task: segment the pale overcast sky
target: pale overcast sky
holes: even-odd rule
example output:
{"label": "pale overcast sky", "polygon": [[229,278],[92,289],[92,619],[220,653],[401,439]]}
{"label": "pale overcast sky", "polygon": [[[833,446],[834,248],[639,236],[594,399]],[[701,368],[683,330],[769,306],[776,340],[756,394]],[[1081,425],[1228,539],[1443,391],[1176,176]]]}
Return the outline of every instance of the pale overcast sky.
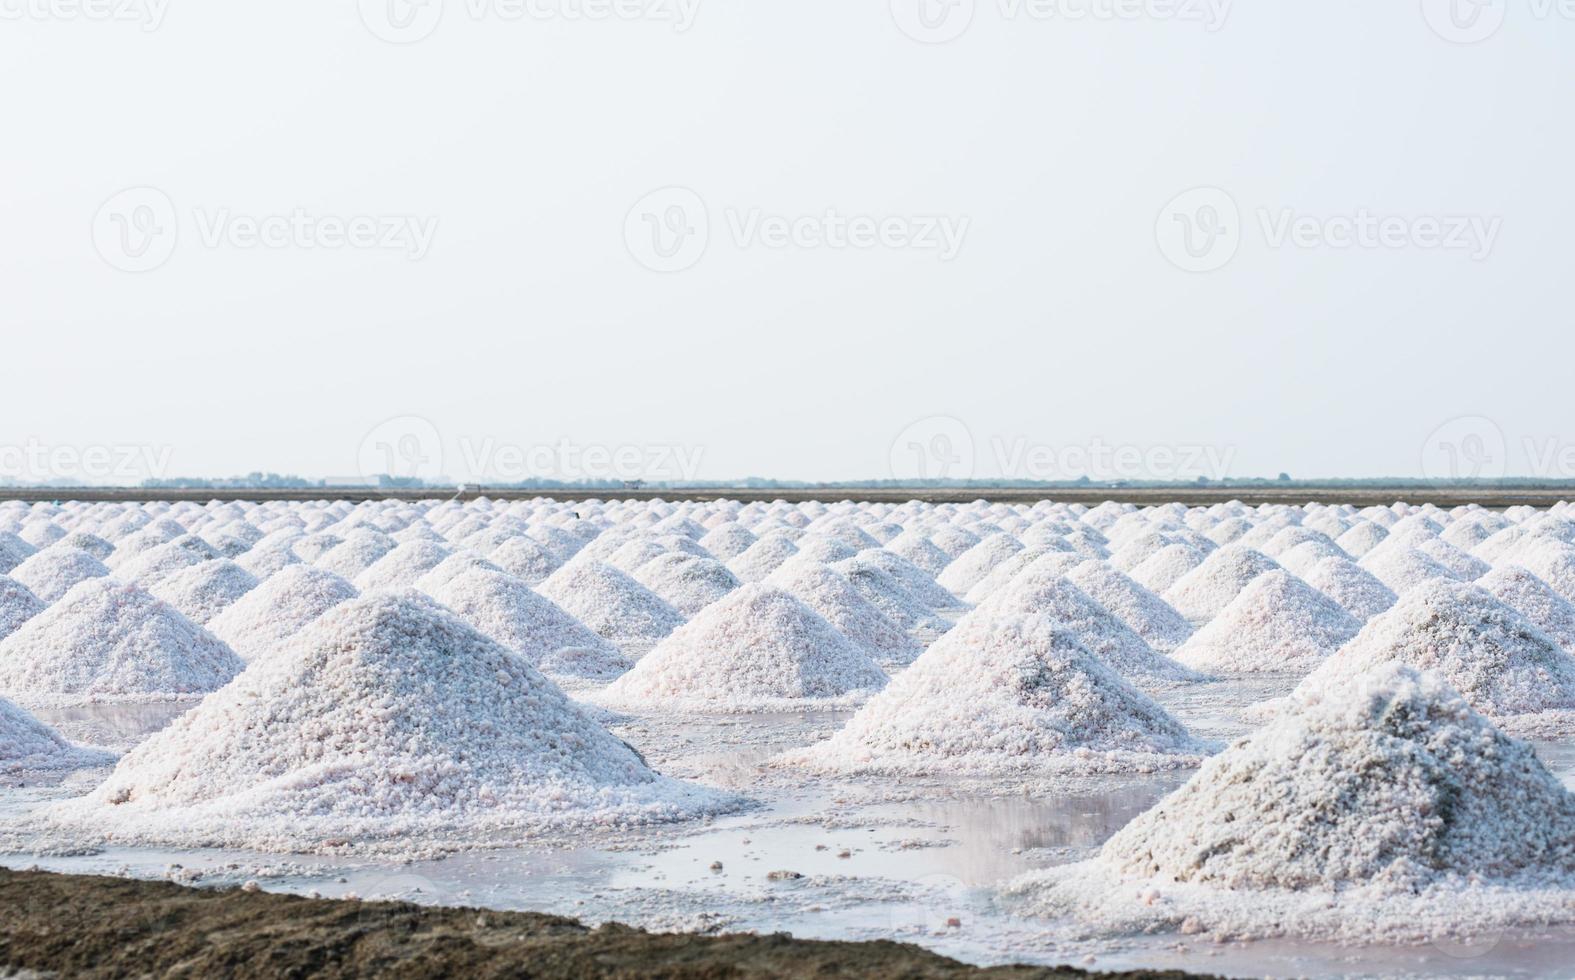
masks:
{"label": "pale overcast sky", "polygon": [[615,473],[653,478],[962,476],[1445,475],[1445,471],[1575,476],[1569,300],[1575,163],[1567,93],[1575,72],[1575,18],[1547,0],[1280,3],[1213,0],[528,0],[287,0],[249,5],[155,0],[0,0],[3,151],[0,155],[0,477],[210,475],[271,469],[319,478],[393,465],[463,479]]}

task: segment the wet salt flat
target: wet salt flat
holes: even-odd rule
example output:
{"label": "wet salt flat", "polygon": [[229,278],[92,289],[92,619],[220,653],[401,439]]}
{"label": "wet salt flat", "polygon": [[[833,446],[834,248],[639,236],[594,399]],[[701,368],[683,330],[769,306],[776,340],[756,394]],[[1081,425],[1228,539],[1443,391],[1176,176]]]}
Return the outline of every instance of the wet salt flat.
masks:
{"label": "wet salt flat", "polygon": [[[1025,871],[1081,859],[1191,775],[1190,771],[1041,782],[954,779],[810,780],[763,765],[776,752],[822,739],[847,721],[847,711],[750,716],[628,717],[611,728],[664,774],[744,791],[762,805],[750,812],[694,824],[586,835],[565,846],[481,849],[410,861],[229,850],[107,846],[78,854],[17,853],[0,856],[6,866],[177,880],[204,886],[258,882],[265,890],[549,912],[595,921],[621,921],[657,930],[790,932],[801,937],[906,940],[967,961],[1069,963],[1100,968],[1168,967],[1237,975],[1568,976],[1575,961],[1575,928],[1512,931],[1418,945],[1345,945],[1276,939],[1221,943],[1199,936],[1095,934],[1086,925],[1020,916],[997,889]],[[1160,691],[1156,697],[1193,731],[1210,739],[1229,739],[1254,727],[1241,718],[1242,707],[1286,692],[1295,679],[1254,677]],[[76,741],[124,751],[189,708],[190,704],[81,705],[35,711],[37,717]],[[42,801],[78,794],[104,778],[102,770],[0,788],[0,819],[17,817]],[[1536,742],[1538,756],[1568,786],[1575,787],[1575,739]]]}

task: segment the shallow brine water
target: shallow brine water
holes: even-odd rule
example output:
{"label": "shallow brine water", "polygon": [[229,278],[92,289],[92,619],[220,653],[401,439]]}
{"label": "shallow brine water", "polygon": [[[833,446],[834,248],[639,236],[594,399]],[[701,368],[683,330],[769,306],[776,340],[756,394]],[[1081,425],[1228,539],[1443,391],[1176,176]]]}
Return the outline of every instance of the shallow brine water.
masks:
{"label": "shallow brine water", "polygon": [[[596,922],[613,919],[654,929],[787,931],[803,937],[908,940],[968,961],[1072,963],[1102,968],[1171,967],[1238,975],[1562,976],[1575,974],[1575,927],[1404,947],[1352,946],[1287,941],[1225,942],[1178,934],[1093,936],[1076,924],[1019,917],[995,898],[998,886],[1026,871],[1084,858],[1119,828],[1187,778],[1188,772],[1039,783],[950,779],[821,780],[764,765],[775,753],[824,738],[846,721],[846,712],[787,715],[632,718],[613,727],[662,773],[741,791],[763,805],[731,818],[641,831],[582,835],[574,846],[475,850],[409,862],[233,851],[111,847],[73,855],[6,854],[0,861],[9,866],[226,884],[255,880],[268,890],[552,912]],[[1293,682],[1271,678],[1196,685],[1158,693],[1157,698],[1199,736],[1221,741],[1252,728],[1241,716],[1242,707],[1286,692]],[[37,717],[78,741],[124,751],[191,705],[94,706],[36,711]],[[87,791],[104,771],[0,788],[0,818],[11,824],[40,802]],[[1536,743],[1540,757],[1567,785],[1575,786],[1575,738]]]}

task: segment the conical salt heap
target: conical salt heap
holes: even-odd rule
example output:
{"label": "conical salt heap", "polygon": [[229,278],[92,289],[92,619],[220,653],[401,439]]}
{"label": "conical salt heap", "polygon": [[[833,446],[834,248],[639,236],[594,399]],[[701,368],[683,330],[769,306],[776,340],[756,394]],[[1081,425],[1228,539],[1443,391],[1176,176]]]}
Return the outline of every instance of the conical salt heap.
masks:
{"label": "conical salt heap", "polygon": [[961,621],[828,740],[778,758],[782,764],[840,773],[1052,774],[1145,771],[1196,765],[1206,750],[1160,707],[1129,685],[1047,616],[1010,613],[988,617],[975,613]]}
{"label": "conical salt heap", "polygon": [[1332,599],[1358,620],[1364,622],[1390,608],[1397,600],[1396,594],[1369,572],[1345,558],[1327,557],[1313,564],[1302,577],[1307,583]]}
{"label": "conical salt heap", "polygon": [[94,765],[106,765],[114,760],[113,754],[74,746],[53,730],[5,698],[0,697],[0,774],[68,769]]}
{"label": "conical salt heap", "polygon": [[1086,561],[1066,572],[1066,578],[1133,630],[1157,652],[1169,655],[1193,633],[1193,627],[1160,597],[1129,577],[1100,561]]}
{"label": "conical salt heap", "polygon": [[1404,595],[1393,608],[1369,621],[1350,641],[1301,682],[1292,697],[1312,697],[1319,691],[1391,661],[1438,673],[1477,710],[1496,718],[1575,709],[1575,659],[1521,614],[1480,588],[1450,581],[1425,582]]}
{"label": "conical salt heap", "polygon": [[1238,596],[1172,654],[1175,660],[1196,670],[1230,674],[1251,673],[1304,673],[1311,670],[1357,633],[1362,624],[1331,599],[1284,570],[1274,570],[1254,578]]}
{"label": "conical salt heap", "polygon": [[267,654],[331,608],[357,595],[356,589],[339,575],[305,564],[294,564],[285,567],[209,620],[206,628],[244,660],[251,661]]}
{"label": "conical salt heap", "polygon": [[417,593],[368,595],[339,605],[283,648],[128,753],[103,785],[84,798],[60,804],[52,812],[58,820],[104,828],[120,839],[306,851],[381,840],[401,849],[478,838],[528,837],[543,830],[673,820],[723,809],[737,801],[657,775],[629,747],[596,724],[528,663]]}
{"label": "conical salt heap", "polygon": [[25,587],[0,573],[0,640],[5,639],[25,622],[46,608],[45,604],[38,599]]}
{"label": "conical salt heap", "polygon": [[582,559],[568,563],[541,583],[536,591],[585,624],[629,656],[639,657],[684,622],[684,617],[667,602],[623,572],[601,562]]}
{"label": "conical salt heap", "polygon": [[677,609],[684,617],[691,617],[738,587],[742,583],[719,560],[678,552],[667,552],[647,561],[632,572],[633,577]]}
{"label": "conical salt heap", "polygon": [[216,559],[187,568],[157,582],[148,590],[181,612],[198,625],[205,625],[215,617],[258,585],[257,579],[235,562],[225,559]]}
{"label": "conical salt heap", "polygon": [[845,705],[862,699],[885,685],[886,676],[870,657],[818,614],[786,591],[759,583],[748,583],[711,605],[659,644],[627,673],[594,698],[597,702],[638,711],[660,706],[702,711],[794,710],[806,707]]}
{"label": "conical salt heap", "polygon": [[1100,860],[1122,875],[1233,888],[1329,888],[1352,884],[1405,892],[1447,879],[1502,879],[1550,872],[1575,873],[1575,800],[1542,765],[1531,748],[1500,733],[1438,677],[1393,664],[1310,700],[1205,764],[1188,783],[1116,834],[1101,851]]}
{"label": "conical salt heap", "polygon": [[504,573],[479,569],[463,573],[434,588],[431,596],[485,635],[521,655],[544,673],[607,681],[625,672],[633,664],[611,643],[529,587],[523,581]]}
{"label": "conical salt heap", "polygon": [[105,578],[94,578],[79,584],[53,605],[27,621],[0,644],[0,690],[16,699],[42,703],[72,703],[202,694],[220,688],[245,666],[229,648],[169,605],[136,586]]}
{"label": "conical salt heap", "polygon": [[9,574],[12,579],[24,586],[46,605],[52,604],[81,582],[92,578],[109,576],[109,569],[99,560],[86,552],[57,544],[34,554],[13,569]]}
{"label": "conical salt heap", "polygon": [[1513,564],[1506,564],[1487,573],[1475,583],[1525,616],[1546,633],[1568,652],[1575,654],[1575,604],[1562,597],[1558,592],[1527,569]]}
{"label": "conical salt heap", "polygon": [[1175,582],[1162,596],[1181,615],[1194,622],[1205,622],[1219,613],[1257,576],[1280,568],[1272,559],[1244,545],[1232,544],[1218,549],[1206,557],[1203,562]]}
{"label": "conical salt heap", "polygon": [[833,570],[802,555],[780,565],[763,583],[789,592],[812,609],[880,663],[905,664],[912,662],[922,651],[922,647],[908,636],[901,628],[858,592],[848,580]]}

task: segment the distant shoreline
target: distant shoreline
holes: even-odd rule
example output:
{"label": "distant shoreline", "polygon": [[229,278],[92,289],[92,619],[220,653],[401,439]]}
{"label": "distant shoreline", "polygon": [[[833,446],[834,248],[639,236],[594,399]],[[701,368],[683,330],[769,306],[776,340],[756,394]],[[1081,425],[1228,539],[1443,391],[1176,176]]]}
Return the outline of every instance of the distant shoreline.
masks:
{"label": "distant shoreline", "polygon": [[545,498],[564,500],[714,500],[816,502],[858,501],[955,503],[979,500],[1031,504],[1042,500],[1093,505],[1106,501],[1150,505],[1177,502],[1194,507],[1237,500],[1250,505],[1323,503],[1362,506],[1402,503],[1451,507],[1474,504],[1495,510],[1519,505],[1543,507],[1575,498],[1575,487],[1420,486],[1294,486],[1038,487],[959,487],[691,488],[621,489],[599,488],[492,488],[466,485],[465,489],[433,487],[411,488],[345,487],[270,488],[0,487],[0,501],[66,501],[165,502],[346,500],[350,501],[475,499],[522,500]]}

